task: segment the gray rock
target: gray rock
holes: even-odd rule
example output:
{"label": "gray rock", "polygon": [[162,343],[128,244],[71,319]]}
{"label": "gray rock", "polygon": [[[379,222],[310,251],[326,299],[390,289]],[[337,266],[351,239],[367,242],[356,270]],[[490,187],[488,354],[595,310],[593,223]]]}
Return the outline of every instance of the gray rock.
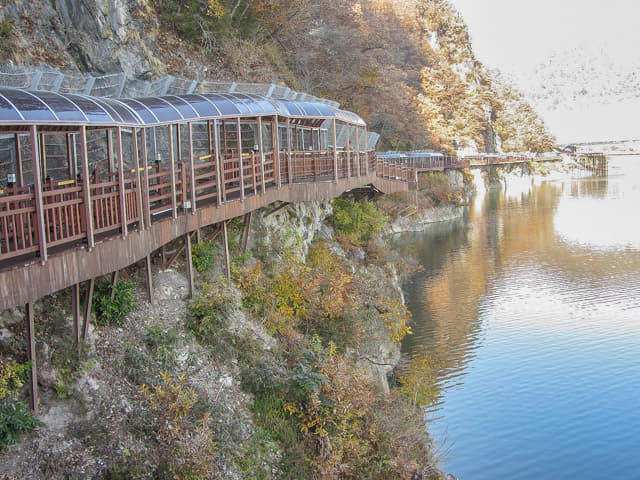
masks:
{"label": "gray rock", "polygon": [[50,347],[44,342],[36,342],[36,363],[38,378],[38,383],[45,388],[53,388],[61,378],[59,371],[55,367],[52,362],[52,357]]}
{"label": "gray rock", "polygon": [[16,309],[10,309],[4,311],[0,313],[0,328],[4,328],[18,323],[24,321],[24,314],[20,310]]}

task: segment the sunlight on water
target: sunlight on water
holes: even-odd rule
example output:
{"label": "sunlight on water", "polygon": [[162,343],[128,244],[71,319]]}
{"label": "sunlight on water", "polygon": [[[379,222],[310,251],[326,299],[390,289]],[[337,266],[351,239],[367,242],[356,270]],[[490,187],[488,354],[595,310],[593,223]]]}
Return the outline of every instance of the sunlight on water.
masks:
{"label": "sunlight on water", "polygon": [[515,195],[492,191],[475,200],[465,221],[441,224],[421,234],[404,236],[402,243],[427,267],[405,286],[407,301],[414,316],[413,334],[403,347],[408,354],[426,352],[444,362],[439,378],[441,395],[431,412],[430,430],[441,447],[442,467],[463,480],[640,478],[640,359],[640,232],[637,209],[640,204],[640,159],[613,160],[610,178],[554,182],[520,189]]}

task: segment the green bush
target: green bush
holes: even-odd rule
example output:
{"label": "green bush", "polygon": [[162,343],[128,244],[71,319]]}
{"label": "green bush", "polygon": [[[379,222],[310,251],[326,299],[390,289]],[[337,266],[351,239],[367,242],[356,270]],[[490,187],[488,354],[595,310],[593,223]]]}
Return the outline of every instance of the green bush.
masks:
{"label": "green bush", "polygon": [[354,202],[346,199],[338,198],[333,201],[333,214],[331,221],[338,234],[346,236],[353,242],[360,245],[365,243],[382,230],[389,219],[374,203],[367,201]]}
{"label": "green bush", "polygon": [[201,242],[193,246],[192,251],[192,259],[195,267],[198,272],[203,272],[211,268],[214,264],[217,252],[216,244],[212,242]]}
{"label": "green bush", "polygon": [[190,306],[190,314],[187,320],[187,326],[193,333],[200,342],[209,344],[216,343],[216,337],[227,323],[227,317],[235,310],[239,308],[239,303],[234,297],[230,289],[221,282],[216,282],[216,284],[205,284],[202,289],[202,295],[197,298]]}
{"label": "green bush", "polygon": [[9,404],[0,404],[0,447],[3,451],[7,446],[19,443],[21,435],[30,431],[34,428],[44,426],[44,424],[35,418],[27,409],[26,405],[22,401]]}
{"label": "green bush", "polygon": [[138,306],[133,294],[135,283],[124,280],[118,280],[115,285],[105,281],[97,283],[93,299],[94,310],[96,314],[97,323],[102,325],[113,324],[122,325],[125,316]]}

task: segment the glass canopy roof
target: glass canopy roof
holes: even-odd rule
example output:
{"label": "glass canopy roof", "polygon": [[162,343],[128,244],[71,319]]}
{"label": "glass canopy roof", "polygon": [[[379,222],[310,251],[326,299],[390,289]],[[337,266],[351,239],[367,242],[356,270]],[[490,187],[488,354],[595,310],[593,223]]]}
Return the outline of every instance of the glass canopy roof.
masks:
{"label": "glass canopy roof", "polygon": [[292,118],[330,118],[356,125],[365,126],[364,121],[356,114],[331,107],[321,103],[272,99],[253,94],[198,94],[174,95],[133,99],[115,99],[74,94],[62,94],[46,91],[31,91],[8,88],[0,88],[0,125],[31,124],[45,125],[74,124],[145,126],[173,122],[203,120],[217,118],[229,118],[277,115]]}

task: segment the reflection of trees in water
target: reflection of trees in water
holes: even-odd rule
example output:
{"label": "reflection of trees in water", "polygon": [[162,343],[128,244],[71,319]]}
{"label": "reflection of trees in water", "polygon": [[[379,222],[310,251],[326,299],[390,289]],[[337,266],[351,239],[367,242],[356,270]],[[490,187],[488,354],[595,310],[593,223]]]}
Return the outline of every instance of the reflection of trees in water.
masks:
{"label": "reflection of trees in water", "polygon": [[[455,381],[453,377],[463,374],[475,351],[481,344],[483,311],[495,296],[507,297],[510,291],[491,291],[496,284],[504,288],[506,278],[520,278],[521,272],[529,272],[532,288],[538,284],[560,290],[566,301],[577,302],[587,289],[590,295],[617,296],[618,301],[627,302],[638,297],[637,275],[640,270],[640,256],[637,252],[601,251],[563,241],[555,232],[554,217],[562,196],[601,198],[619,186],[611,179],[585,179],[579,182],[545,183],[535,188],[535,192],[509,196],[501,191],[488,191],[481,209],[471,210],[467,221],[434,226],[422,234],[405,237],[406,247],[421,260],[426,270],[415,275],[405,286],[407,302],[414,316],[413,335],[406,339],[403,348],[409,355],[425,351],[443,362],[444,367],[439,374],[440,381]],[[588,216],[588,205],[583,213]]]}
{"label": "reflection of trees in water", "polygon": [[414,243],[413,254],[418,255],[426,270],[415,275],[406,287],[408,305],[414,315],[413,335],[405,341],[404,350],[410,354],[426,350],[444,363],[444,367],[440,374],[441,379],[461,373],[472,358],[481,338],[482,326],[479,318],[483,300],[505,261],[511,260],[520,253],[550,248],[554,238],[553,213],[561,195],[561,186],[556,184],[544,184],[537,188],[536,194],[524,193],[516,197],[507,197],[504,192],[495,190],[487,193],[482,210],[469,212],[469,221],[459,224],[434,227],[420,236],[410,237]]}

